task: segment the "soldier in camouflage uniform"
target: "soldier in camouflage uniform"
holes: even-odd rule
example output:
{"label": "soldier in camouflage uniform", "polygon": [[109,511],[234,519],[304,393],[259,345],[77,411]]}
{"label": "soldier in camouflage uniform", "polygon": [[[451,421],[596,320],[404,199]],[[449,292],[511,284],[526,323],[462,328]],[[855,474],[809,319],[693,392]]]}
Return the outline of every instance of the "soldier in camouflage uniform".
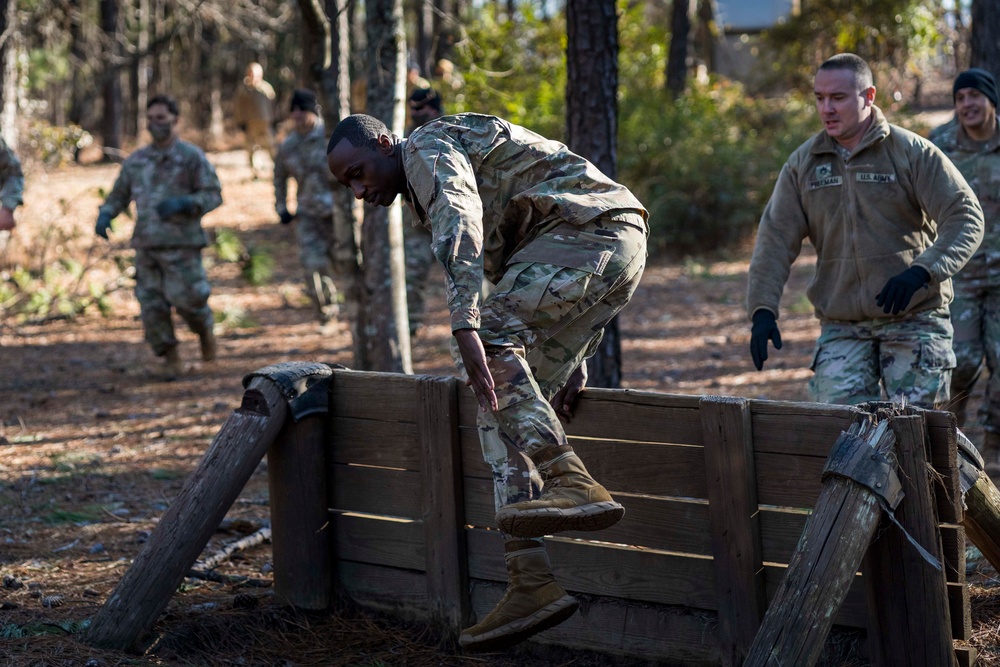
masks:
{"label": "soldier in camouflage uniform", "polygon": [[0,137],[0,231],[8,231],[14,229],[16,222],[14,216],[15,209],[23,203],[24,177],[20,162],[13,150]]}
{"label": "soldier in camouflage uniform", "polygon": [[[408,207],[403,208],[403,235],[407,305],[410,336],[414,336],[422,326],[425,308],[425,296],[429,283],[430,272],[436,260],[431,249],[432,238],[429,229],[418,223],[412,216]],[[410,95],[408,99],[409,116],[412,124],[408,134],[425,123],[444,115],[440,95],[433,88],[416,88]]]}
{"label": "soldier in camouflage uniform", "polygon": [[272,87],[263,77],[263,69],[259,63],[253,62],[247,66],[246,75],[237,91],[235,105],[235,119],[237,124],[244,133],[250,165],[254,179],[259,178],[259,168],[255,156],[258,149],[263,148],[273,160],[275,153],[273,129],[275,92]]}
{"label": "soldier in camouflage uniform", "polygon": [[968,398],[982,370],[984,357],[989,376],[983,408],[984,441],[982,447],[987,470],[995,479],[1000,477],[1000,334],[1000,125],[997,118],[998,90],[993,75],[981,68],[973,68],[958,75],[952,87],[956,118],[932,132],[931,139],[949,157],[966,179],[978,198],[984,212],[986,231],[982,244],[967,264],[953,279],[955,298],[951,305],[951,321],[954,328],[954,348],[957,362],[951,381],[952,406],[961,427],[965,424]]}
{"label": "soldier in camouflage uniform", "polygon": [[779,349],[782,343],[776,322],[782,290],[804,238],[809,238],[817,253],[816,272],[807,292],[822,326],[815,350],[809,391],[815,401],[848,404],[881,399],[883,386],[889,398],[931,409],[948,401],[951,370],[955,365],[948,305],[952,298],[951,277],[969,260],[983,237],[983,214],[975,195],[958,170],[929,141],[887,122],[874,102],[875,90],[869,65],[853,54],[840,54],[822,64],[814,79],[816,106],[825,129],[795,151],[784,166],[761,221],[749,272],[747,307],[752,324],[750,350],[756,369],[762,370],[769,340]]}
{"label": "soldier in camouflage uniform", "polygon": [[[337,291],[334,281],[334,236],[332,178],[326,163],[326,142],[324,125],[320,117],[316,95],[310,90],[301,89],[294,91],[291,102],[291,116],[295,124],[293,130],[279,148],[274,170],[274,183],[277,213],[282,224],[295,222],[301,262],[305,273],[306,289],[314,305],[321,325],[329,323],[338,313]],[[287,205],[287,184],[289,178],[294,178],[297,185],[295,214],[289,213]]]}
{"label": "soldier in camouflage uniform", "polygon": [[147,103],[147,127],[153,139],[152,143],[129,156],[104,204],[100,207],[95,232],[107,240],[113,219],[127,208],[133,199],[136,203],[136,220],[130,246],[135,249],[136,289],[145,336],[155,355],[164,359],[167,377],[175,377],[182,370],[171,314],[172,307],[199,337],[203,361],[215,359],[217,348],[213,331],[214,319],[208,301],[211,289],[201,259],[201,249],[207,245],[207,238],[201,224],[201,216],[221,205],[221,185],[214,169],[200,148],[179,139],[176,133],[178,110],[176,100],[159,94]]}
{"label": "soldier in camouflage uniform", "polygon": [[[444,267],[454,346],[460,363],[481,406],[478,423],[484,456],[493,473],[498,525],[505,537],[505,557],[511,585],[495,609],[476,625],[461,632],[460,644],[468,650],[490,650],[509,646],[568,618],[579,605],[554,579],[541,536],[564,530],[598,530],[618,522],[625,510],[591,476],[568,442],[559,417],[570,418],[574,401],[586,381],[585,359],[595,351],[605,324],[629,301],[644,270],[648,215],[638,200],[627,190],[561,144],[491,115],[461,114],[429,121],[403,141],[391,134],[379,120],[358,114],[341,121],[330,140],[328,160],[331,172],[361,200],[387,207],[400,193],[419,222],[432,230],[434,254]],[[485,274],[497,287],[484,301],[480,288]],[[543,482],[540,496],[531,479]]]}

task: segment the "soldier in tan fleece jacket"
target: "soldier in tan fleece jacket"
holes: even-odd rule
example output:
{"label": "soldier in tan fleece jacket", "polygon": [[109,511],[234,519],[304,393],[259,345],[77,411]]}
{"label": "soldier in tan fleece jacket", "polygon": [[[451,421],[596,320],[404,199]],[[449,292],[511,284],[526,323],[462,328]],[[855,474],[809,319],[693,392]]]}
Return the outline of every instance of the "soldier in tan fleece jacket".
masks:
{"label": "soldier in tan fleece jacket", "polygon": [[768,341],[780,350],[779,303],[793,260],[799,255],[803,240],[808,238],[817,252],[816,272],[806,292],[822,325],[815,348],[809,390],[814,401],[849,405],[887,397],[923,407],[940,407],[948,401],[951,370],[955,365],[948,305],[952,298],[951,277],[970,259],[982,240],[984,223],[981,205],[960,172],[931,142],[888,122],[874,102],[876,91],[869,66],[855,54],[839,54],[822,63],[814,79],[816,105],[824,130],[800,146],[785,163],[762,217],[749,272],[747,312],[752,322],[750,353],[758,371],[768,357]]}

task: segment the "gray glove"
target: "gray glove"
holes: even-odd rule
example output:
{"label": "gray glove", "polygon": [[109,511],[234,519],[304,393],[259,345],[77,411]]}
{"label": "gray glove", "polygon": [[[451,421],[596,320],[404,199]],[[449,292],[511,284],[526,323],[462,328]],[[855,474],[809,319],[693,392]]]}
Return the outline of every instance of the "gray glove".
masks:
{"label": "gray glove", "polygon": [[101,212],[97,220],[95,228],[95,233],[99,236],[107,240],[109,239],[108,232],[111,227],[112,217],[109,213]]}

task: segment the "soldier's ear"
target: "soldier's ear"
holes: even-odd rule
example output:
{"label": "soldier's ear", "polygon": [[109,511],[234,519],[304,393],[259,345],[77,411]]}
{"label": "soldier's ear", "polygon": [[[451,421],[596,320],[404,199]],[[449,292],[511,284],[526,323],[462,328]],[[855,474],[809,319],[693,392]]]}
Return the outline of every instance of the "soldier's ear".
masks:
{"label": "soldier's ear", "polygon": [[389,135],[385,134],[380,134],[378,138],[378,143],[381,153],[387,156],[391,155],[394,145],[394,143]]}

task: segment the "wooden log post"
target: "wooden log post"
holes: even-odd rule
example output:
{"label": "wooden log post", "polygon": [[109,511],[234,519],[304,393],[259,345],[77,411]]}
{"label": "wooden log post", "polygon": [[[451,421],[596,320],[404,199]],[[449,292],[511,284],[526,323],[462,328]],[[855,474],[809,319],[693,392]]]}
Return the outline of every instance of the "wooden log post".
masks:
{"label": "wooden log post", "polygon": [[883,502],[894,508],[902,499],[892,451],[893,433],[887,422],[872,424],[868,415],[860,415],[858,420],[838,438],[829,457],[820,495],[813,513],[807,521],[800,540],[744,663],[744,667],[809,667],[818,661],[835,615],[854,580],[865,553],[879,523]]}
{"label": "wooden log post", "polygon": [[994,568],[1000,571],[1000,492],[984,470],[984,461],[973,443],[958,431],[958,463],[961,488],[965,507],[962,522],[970,541],[975,545]]}
{"label": "wooden log post", "polygon": [[197,469],[189,476],[180,492],[163,516],[147,542],[83,635],[83,641],[92,646],[120,650],[137,650],[139,641],[163,611],[187,572],[191,568],[283,426],[289,411],[285,398],[277,386],[267,378],[257,377],[252,380],[243,397],[241,406],[230,415],[214,439]]}
{"label": "wooden log post", "polygon": [[334,594],[332,525],[329,518],[328,475],[326,456],[326,413],[308,415],[299,421],[289,419],[268,450],[269,501],[272,524],[272,544],[275,596],[284,603],[301,609],[320,610],[330,607]]}
{"label": "wooden log post", "polygon": [[[881,531],[869,549],[862,571],[867,593],[869,616],[868,640],[870,660],[874,666],[900,665],[938,667],[956,664],[945,575],[942,565],[942,548],[925,438],[925,423],[923,415],[894,416],[889,419],[896,437],[896,453],[906,500],[894,514],[906,533],[883,517]],[[932,565],[909,540],[907,534],[939,563]]]}
{"label": "wooden log post", "polygon": [[711,538],[718,603],[720,653],[723,666],[736,666],[742,663],[757,633],[766,608],[766,599],[757,496],[750,409],[748,399],[723,397],[705,397],[699,402],[705,452]]}
{"label": "wooden log post", "polygon": [[472,619],[468,572],[468,560],[466,548],[461,448],[458,426],[458,382],[455,378],[426,376],[419,379],[420,410],[418,417],[418,429],[421,446],[421,466],[423,495],[422,512],[425,539],[427,596],[431,606],[430,614],[446,636],[454,638]]}

